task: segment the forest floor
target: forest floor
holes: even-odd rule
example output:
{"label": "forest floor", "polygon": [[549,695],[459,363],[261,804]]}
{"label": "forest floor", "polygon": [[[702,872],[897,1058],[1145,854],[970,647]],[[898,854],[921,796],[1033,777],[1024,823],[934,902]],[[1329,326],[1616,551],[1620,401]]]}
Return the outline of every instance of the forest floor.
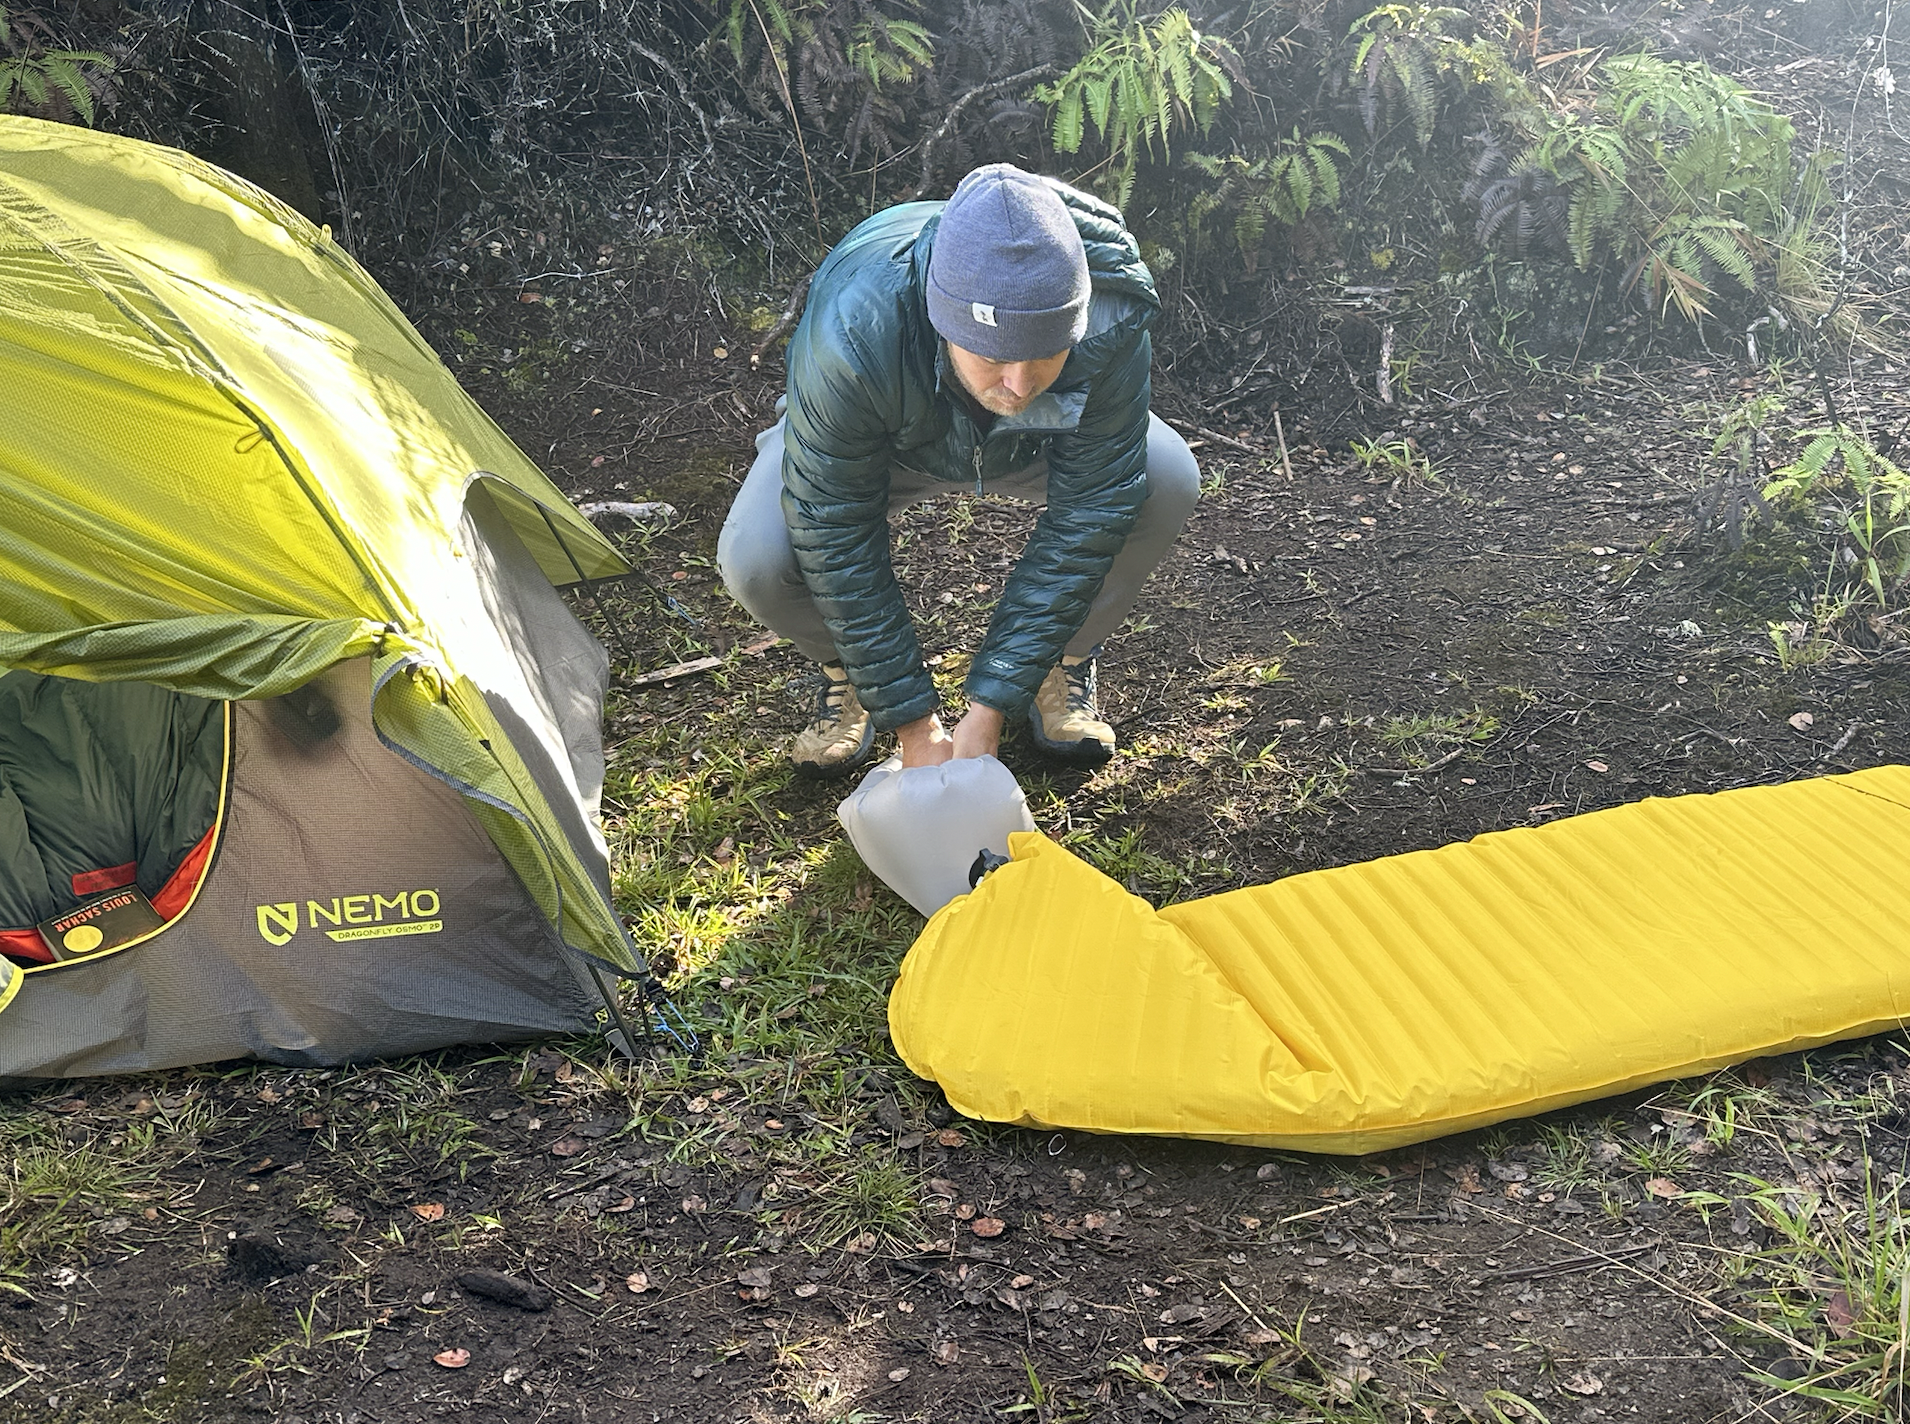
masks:
{"label": "forest floor", "polygon": [[[314,1073],[248,1065],[63,1085],[0,1107],[12,1164],[0,1270],[0,1418],[51,1421],[791,1420],[1705,1421],[1899,1416],[1898,1287],[1910,1266],[1900,1194],[1910,1162],[1910,1042],[1888,1034],[1357,1160],[967,1123],[900,1065],[885,1035],[884,998],[921,920],[866,873],[834,823],[835,789],[790,778],[779,745],[808,714],[807,668],[751,628],[714,579],[714,538],[782,378],[774,358],[752,372],[736,303],[665,267],[624,293],[635,320],[585,356],[541,293],[445,275],[425,329],[515,437],[579,499],[668,500],[678,516],[658,532],[625,534],[644,574],[589,611],[616,657],[607,802],[621,902],[709,1052],[622,1061],[585,1039]],[[1017,738],[1003,749],[1042,828],[1157,904],[1622,804],[1910,761],[1910,658],[1888,621],[1838,640],[1799,626],[1782,658],[1770,625],[1798,623],[1825,571],[1805,538],[1768,527],[1737,551],[1699,534],[1693,501],[1724,473],[1710,446],[1720,416],[1752,393],[1782,397],[1781,437],[1824,420],[1812,367],[1720,357],[1428,376],[1387,406],[1330,360],[1278,428],[1237,372],[1162,378],[1156,407],[1197,442],[1206,490],[1190,526],[1104,662],[1102,689],[1123,753],[1097,774],[1056,771]],[[902,520],[895,562],[950,695],[1031,519],[1027,508],[993,500],[930,504]],[[1845,414],[1884,434],[1910,421],[1910,376],[1892,338],[1827,372]],[[1865,230],[1872,252],[1904,248],[1888,217]],[[1871,162],[1902,197],[1903,153]],[[702,657],[714,667],[644,680]]]}

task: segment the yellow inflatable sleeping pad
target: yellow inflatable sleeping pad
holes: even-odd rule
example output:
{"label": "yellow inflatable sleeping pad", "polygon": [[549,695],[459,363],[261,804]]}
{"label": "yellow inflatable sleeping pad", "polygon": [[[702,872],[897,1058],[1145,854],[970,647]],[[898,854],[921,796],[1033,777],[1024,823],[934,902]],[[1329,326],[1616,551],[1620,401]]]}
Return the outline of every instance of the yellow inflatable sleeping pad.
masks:
{"label": "yellow inflatable sleeping pad", "polygon": [[1333,1153],[1377,1151],[1706,1071],[1747,1059],[1899,1027],[1910,1001],[1910,929],[1904,868],[1910,853],[1910,768],[1895,766],[1789,784],[1642,802],[1440,848],[1307,874],[1158,911],[1036,832],[1011,837],[1012,860],[934,916],[905,959],[888,1008],[893,1043],[914,1073],[939,1082],[956,1110],[978,1119],[1033,1126],[1170,1135]]}

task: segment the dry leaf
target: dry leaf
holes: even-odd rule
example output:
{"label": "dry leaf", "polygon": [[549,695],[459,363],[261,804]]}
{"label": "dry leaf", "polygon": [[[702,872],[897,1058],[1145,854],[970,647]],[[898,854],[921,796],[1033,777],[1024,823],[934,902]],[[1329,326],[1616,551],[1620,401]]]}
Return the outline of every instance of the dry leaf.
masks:
{"label": "dry leaf", "polygon": [[1854,1334],[1855,1313],[1847,1292],[1840,1289],[1831,1295],[1825,1306],[1825,1321],[1839,1338],[1849,1338]]}
{"label": "dry leaf", "polygon": [[1809,731],[1814,725],[1815,720],[1813,714],[1806,712],[1798,712],[1788,719],[1789,725],[1801,733]]}
{"label": "dry leaf", "polygon": [[1650,1196],[1666,1200],[1682,1195],[1683,1188],[1669,1178],[1655,1177],[1647,1181],[1646,1188]]}
{"label": "dry leaf", "polygon": [[934,1358],[938,1364],[945,1366],[952,1365],[959,1359],[960,1351],[959,1343],[949,1340],[937,1345],[933,1353]]}
{"label": "dry leaf", "polygon": [[1588,1397],[1601,1393],[1605,1387],[1604,1382],[1588,1370],[1565,1377],[1560,1381],[1561,1387],[1573,1393]]}
{"label": "dry leaf", "polygon": [[1479,1177],[1477,1165],[1469,1162],[1457,1167],[1449,1167],[1442,1169],[1446,1174],[1453,1179],[1459,1190],[1469,1194],[1480,1194],[1484,1189]]}
{"label": "dry leaf", "polygon": [[887,1376],[890,1381],[899,1383],[909,1377],[911,1370],[907,1367],[900,1367],[888,1372]]}
{"label": "dry leaf", "polygon": [[1032,1275],[1020,1274],[1011,1279],[1011,1287],[1015,1289],[1022,1289],[1034,1283],[1035,1279]]}
{"label": "dry leaf", "polygon": [[1587,760],[1583,765],[1588,769],[1596,773],[1605,773],[1609,771],[1608,763],[1598,760]]}
{"label": "dry leaf", "polygon": [[560,1157],[573,1157],[584,1151],[588,1145],[586,1139],[573,1135],[567,1135],[554,1142],[549,1149],[552,1155]]}
{"label": "dry leaf", "polygon": [[934,1137],[937,1144],[946,1148],[958,1148],[964,1145],[965,1140],[961,1132],[952,1128],[939,1131]]}
{"label": "dry leaf", "polygon": [[462,1369],[470,1363],[471,1356],[468,1350],[461,1348],[450,1348],[434,1354],[433,1359],[436,1364],[447,1369]]}
{"label": "dry leaf", "polygon": [[976,1236],[990,1239],[1000,1236],[1006,1228],[1006,1223],[1000,1219],[989,1216],[983,1216],[972,1221],[969,1228]]}
{"label": "dry leaf", "polygon": [[1141,1365],[1141,1373],[1152,1383],[1159,1384],[1165,1381],[1169,1372],[1166,1366],[1157,1362],[1150,1361]]}
{"label": "dry leaf", "polygon": [[972,1203],[960,1203],[954,1210],[954,1214],[958,1219],[966,1221],[974,1218],[978,1212]]}
{"label": "dry leaf", "polygon": [[805,1282],[796,1286],[793,1293],[800,1298],[809,1299],[819,1293],[820,1287],[816,1282]]}
{"label": "dry leaf", "polygon": [[630,1292],[639,1294],[644,1293],[653,1288],[646,1272],[638,1270],[629,1274],[626,1278],[625,1284]]}
{"label": "dry leaf", "polygon": [[761,1266],[745,1268],[739,1271],[736,1277],[738,1284],[753,1288],[767,1288],[771,1285],[772,1275],[770,1270]]}
{"label": "dry leaf", "polygon": [[440,1203],[418,1203],[411,1206],[410,1211],[424,1222],[435,1222],[443,1219],[445,1215],[445,1207]]}

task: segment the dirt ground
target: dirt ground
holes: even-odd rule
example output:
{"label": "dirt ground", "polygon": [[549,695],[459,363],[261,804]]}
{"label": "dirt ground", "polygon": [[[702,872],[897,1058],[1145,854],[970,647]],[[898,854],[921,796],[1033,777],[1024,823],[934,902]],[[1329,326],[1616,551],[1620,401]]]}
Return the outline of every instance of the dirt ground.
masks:
{"label": "dirt ground", "polygon": [[[1894,1194],[1910,1166],[1910,1045],[1897,1033],[1368,1158],[1344,1159],[966,1124],[900,1067],[881,1032],[880,996],[920,922],[863,874],[832,829],[838,791],[777,776],[776,743],[806,715],[805,670],[786,646],[763,650],[713,577],[715,534],[782,379],[774,356],[752,372],[736,305],[667,272],[649,276],[638,320],[577,355],[550,304],[477,273],[446,285],[422,325],[506,426],[579,499],[668,500],[678,519],[630,540],[645,577],[592,612],[619,659],[610,741],[634,778],[683,774],[742,819],[682,853],[701,877],[811,875],[787,913],[840,928],[876,977],[838,1018],[826,966],[773,986],[774,946],[706,952],[687,929],[656,947],[711,1056],[622,1063],[587,1039],[316,1073],[240,1066],[62,1086],[3,1104],[16,1164],[79,1163],[58,1200],[17,1196],[0,1306],[0,1419],[51,1421],[793,1420],[1746,1421],[1895,1415],[1784,1396],[1785,1386],[1863,1330],[1855,1279],[1798,1247],[1784,1204],[1813,1199],[1824,1221]],[[1823,384],[1882,435],[1910,422],[1905,365],[1892,338],[1829,367],[1646,355],[1519,375],[1455,366],[1382,403],[1326,342],[1308,388],[1211,363],[1162,377],[1156,407],[1195,441],[1207,488],[1190,527],[1104,663],[1102,690],[1124,754],[1094,776],[1045,767],[1022,740],[1005,747],[1043,825],[1155,900],[1187,897],[1662,795],[1714,791],[1910,760],[1910,659],[1887,621],[1780,659],[1769,625],[1796,621],[1825,570],[1782,530],[1735,549],[1699,532],[1693,502],[1723,474],[1706,432],[1747,393],[1780,394],[1790,430],[1821,424]],[[964,501],[912,512],[896,558],[938,670],[953,682],[1030,521],[1024,507]],[[642,673],[712,652],[721,669],[646,684]],[[1865,231],[1877,254],[1906,242],[1888,216]],[[1900,195],[1901,153],[1869,168]],[[1351,437],[1402,450],[1361,462]]]}

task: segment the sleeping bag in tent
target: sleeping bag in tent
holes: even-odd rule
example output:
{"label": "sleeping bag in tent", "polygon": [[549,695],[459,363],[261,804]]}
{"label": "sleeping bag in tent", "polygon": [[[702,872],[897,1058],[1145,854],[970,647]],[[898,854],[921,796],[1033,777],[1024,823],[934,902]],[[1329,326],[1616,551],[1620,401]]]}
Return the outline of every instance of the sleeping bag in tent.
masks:
{"label": "sleeping bag in tent", "polygon": [[1903,909],[1903,868],[1910,855],[1910,768],[1891,766],[1784,785],[1651,800],[1443,847],[1313,873],[1157,910],[1035,832],[1011,837],[1013,859],[938,912],[909,952],[890,1000],[891,1038],[911,1070],[940,1084],[957,1110],[978,1119],[1035,1126],[1170,1135],[1343,1154],[1382,1150],[1778,1053],[1900,1027],[1910,1009],[1910,918]]}
{"label": "sleeping bag in tent", "polygon": [[328,235],[257,188],[181,153],[65,125],[0,116],[0,1080],[144,1070],[241,1056],[314,1064],[592,1027],[617,975],[651,982],[614,909],[597,809],[603,771],[600,719],[609,663],[558,589],[627,573],[629,565],[478,409],[373,281]]}

